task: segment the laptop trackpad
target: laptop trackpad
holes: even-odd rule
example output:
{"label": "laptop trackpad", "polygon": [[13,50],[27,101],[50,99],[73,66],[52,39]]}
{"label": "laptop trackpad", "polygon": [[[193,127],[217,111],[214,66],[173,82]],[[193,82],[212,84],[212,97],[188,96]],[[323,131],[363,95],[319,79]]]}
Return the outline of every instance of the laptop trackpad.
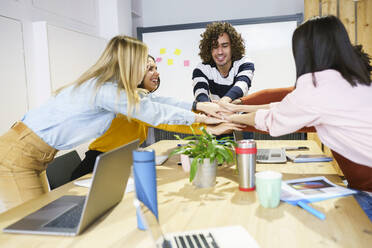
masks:
{"label": "laptop trackpad", "polygon": [[72,208],[85,199],[85,196],[63,196],[48,204],[42,208],[20,220],[10,227],[15,228],[19,227],[24,230],[33,230],[37,227],[41,227],[62,214]]}

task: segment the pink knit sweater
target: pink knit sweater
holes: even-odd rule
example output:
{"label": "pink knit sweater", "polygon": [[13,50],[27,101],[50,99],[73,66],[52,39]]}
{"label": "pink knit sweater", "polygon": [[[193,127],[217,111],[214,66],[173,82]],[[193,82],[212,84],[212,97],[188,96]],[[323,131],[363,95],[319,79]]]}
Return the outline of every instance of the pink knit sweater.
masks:
{"label": "pink knit sweater", "polygon": [[296,89],[285,97],[281,102],[272,105],[270,109],[257,111],[255,119],[255,127],[260,130],[269,132],[273,136],[278,136],[294,132],[300,128],[314,126],[320,139],[326,146],[347,158],[357,163],[372,167],[372,87],[360,85],[353,87],[346,81],[338,71],[334,70],[325,70],[314,73],[318,85],[314,87],[311,73],[303,75],[298,79]]}

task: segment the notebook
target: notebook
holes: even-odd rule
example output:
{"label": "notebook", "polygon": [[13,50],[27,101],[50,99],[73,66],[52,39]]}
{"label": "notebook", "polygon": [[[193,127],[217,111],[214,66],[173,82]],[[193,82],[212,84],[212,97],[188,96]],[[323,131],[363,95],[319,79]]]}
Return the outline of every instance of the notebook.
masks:
{"label": "notebook", "polygon": [[150,233],[154,242],[154,247],[161,248],[187,248],[191,247],[200,248],[247,248],[245,247],[255,248],[259,247],[255,240],[251,236],[242,226],[232,226],[199,230],[166,234],[164,234],[158,221],[154,214],[142,202],[135,198],[134,204],[143,222],[147,229],[147,232]]}
{"label": "notebook", "polygon": [[[85,179],[74,181],[74,184],[81,187],[85,187],[90,188],[92,183],[92,178],[88,178],[86,179]],[[133,178],[129,177],[128,181],[126,186],[125,193],[129,193],[134,191],[134,182]]]}
{"label": "notebook", "polygon": [[168,159],[168,155],[156,155],[155,158],[155,164],[157,165],[161,165]]}
{"label": "notebook", "polygon": [[329,162],[333,160],[332,157],[327,156],[324,154],[302,154],[292,157],[289,156],[289,157],[294,163],[298,163],[315,162]]}
{"label": "notebook", "polygon": [[65,195],[50,203],[13,224],[3,229],[3,232],[11,233],[42,234],[72,236],[78,235],[98,218],[117,204],[122,200],[129,176],[131,172],[132,158],[132,151],[137,149],[140,140],[135,141],[111,151],[100,155],[96,158],[93,174],[93,181],[87,196]]}
{"label": "notebook", "polygon": [[[257,163],[270,163],[268,164],[277,163],[286,163],[287,161],[286,153],[285,152],[285,148],[272,148],[268,149],[257,149],[256,160]],[[241,131],[234,131],[233,133],[235,142],[236,141],[242,140],[244,139],[243,134]]]}

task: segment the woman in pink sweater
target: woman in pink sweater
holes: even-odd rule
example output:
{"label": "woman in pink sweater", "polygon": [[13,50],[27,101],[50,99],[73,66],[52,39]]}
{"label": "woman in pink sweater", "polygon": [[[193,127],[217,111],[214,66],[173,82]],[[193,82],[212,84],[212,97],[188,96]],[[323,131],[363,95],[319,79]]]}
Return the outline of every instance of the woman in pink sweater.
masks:
{"label": "woman in pink sweater", "polygon": [[[315,127],[320,140],[333,151],[334,155],[347,179],[350,187],[361,190],[363,201],[361,205],[372,221],[372,106],[371,102],[372,96],[372,91],[370,75],[371,68],[368,56],[352,46],[347,33],[341,21],[332,15],[309,20],[298,27],[293,34],[292,43],[297,75],[297,79],[294,90],[285,97],[281,102],[264,105],[246,105],[244,110],[239,110],[250,113],[226,117],[231,121],[253,126],[257,129],[268,132],[273,136],[278,136],[294,132],[304,127]],[[234,107],[228,104],[222,105],[230,110]]]}

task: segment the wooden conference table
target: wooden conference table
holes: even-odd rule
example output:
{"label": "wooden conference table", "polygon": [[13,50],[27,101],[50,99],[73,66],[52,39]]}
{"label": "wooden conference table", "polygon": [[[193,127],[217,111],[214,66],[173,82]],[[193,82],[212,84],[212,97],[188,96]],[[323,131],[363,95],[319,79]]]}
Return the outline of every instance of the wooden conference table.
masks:
{"label": "wooden conference table", "polygon": [[[371,247],[372,241],[372,224],[352,196],[326,200],[310,204],[315,208],[326,214],[326,220],[322,221],[300,208],[281,202],[278,208],[272,209],[266,209],[260,206],[255,192],[242,192],[238,190],[238,179],[233,166],[224,165],[218,168],[217,177],[217,183],[214,188],[202,189],[197,189],[188,182],[188,176],[177,163],[180,157],[174,156],[161,166],[157,166],[159,220],[165,232],[172,232],[235,225],[242,225],[258,243],[262,247]],[[148,234],[137,229],[135,210],[133,203],[133,192],[125,194],[122,202],[98,220],[80,235],[76,237],[66,237],[11,234],[0,233],[0,247],[141,247],[152,247],[152,240]],[[66,194],[86,194],[88,189],[69,183],[38,198],[25,203],[0,215],[0,229],[1,229],[57,198]],[[258,164],[256,169],[260,171],[269,169],[282,172],[284,179],[323,175],[335,183],[342,183],[337,175],[332,163],[317,163],[295,164],[289,162],[285,164],[268,165]],[[311,151],[301,151],[301,153],[321,153],[320,149],[314,141],[257,141],[258,148],[308,145]],[[169,153],[180,142],[163,140],[151,146],[158,155]],[[300,151],[292,151],[293,155]]]}

